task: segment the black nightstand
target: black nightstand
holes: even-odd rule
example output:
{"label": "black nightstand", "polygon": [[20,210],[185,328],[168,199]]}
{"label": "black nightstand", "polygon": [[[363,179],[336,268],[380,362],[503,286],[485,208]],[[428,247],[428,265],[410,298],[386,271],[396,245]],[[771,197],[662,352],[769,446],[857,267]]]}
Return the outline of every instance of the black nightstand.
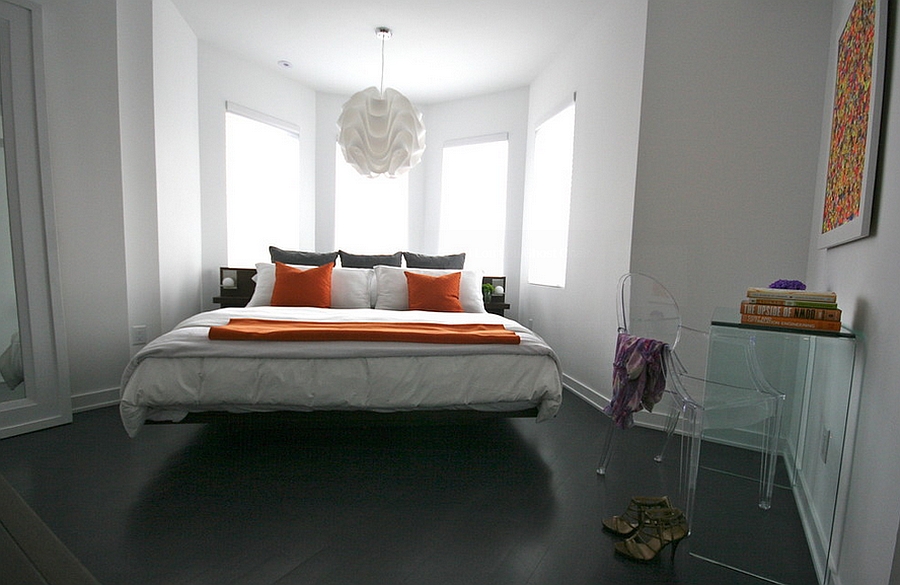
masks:
{"label": "black nightstand", "polygon": [[491,294],[489,301],[486,296],[484,304],[486,311],[493,314],[504,316],[505,310],[510,308],[510,304],[505,302],[506,280],[506,276],[483,276],[483,284],[490,284],[494,287],[501,287],[502,294]]}
{"label": "black nightstand", "polygon": [[213,297],[213,302],[219,304],[221,308],[244,307],[247,305],[250,299],[249,297],[217,296]]}
{"label": "black nightstand", "polygon": [[256,284],[252,277],[256,275],[256,269],[220,267],[219,273],[220,295],[213,297],[213,302],[219,304],[222,308],[245,307],[254,293]]}

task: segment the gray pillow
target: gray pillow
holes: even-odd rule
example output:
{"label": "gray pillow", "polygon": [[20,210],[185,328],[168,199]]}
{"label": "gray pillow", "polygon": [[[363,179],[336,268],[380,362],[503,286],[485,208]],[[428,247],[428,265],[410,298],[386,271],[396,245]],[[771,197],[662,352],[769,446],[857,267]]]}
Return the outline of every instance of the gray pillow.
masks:
{"label": "gray pillow", "polygon": [[428,269],[463,269],[466,255],[465,253],[446,255],[427,255],[408,252],[403,252],[407,267],[411,268]]}
{"label": "gray pillow", "polygon": [[383,265],[399,267],[401,266],[402,255],[399,251],[393,254],[385,255],[362,255],[350,254],[340,249],[341,266],[347,268],[372,268],[377,265]]}
{"label": "gray pillow", "polygon": [[311,266],[320,266],[335,262],[338,253],[337,251],[324,253],[300,251],[283,250],[274,246],[269,246],[270,257],[272,262],[280,262],[284,264]]}

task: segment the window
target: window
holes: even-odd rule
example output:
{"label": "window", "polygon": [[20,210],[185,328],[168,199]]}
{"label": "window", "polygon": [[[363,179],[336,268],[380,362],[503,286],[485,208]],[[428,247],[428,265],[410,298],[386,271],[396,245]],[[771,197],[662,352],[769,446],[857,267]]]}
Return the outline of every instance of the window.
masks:
{"label": "window", "polygon": [[466,251],[466,267],[481,270],[486,274],[504,275],[504,253],[506,220],[508,140],[504,134],[502,137],[489,137],[476,142],[468,141],[464,144],[448,145],[443,148],[441,206],[439,237],[439,252],[445,254]]}
{"label": "window", "polygon": [[526,230],[525,235],[528,254],[528,283],[560,287],[565,286],[569,216],[574,148],[575,103],[572,104],[539,126],[535,134],[533,183],[529,188],[526,203]]}
{"label": "window", "polygon": [[226,113],[226,171],[227,261],[229,266],[250,266],[268,259],[268,246],[273,245],[287,249],[298,249],[300,242],[301,209],[300,192],[300,147],[299,132],[286,123],[273,120],[264,115],[229,104]]}
{"label": "window", "polygon": [[335,174],[335,247],[351,253],[374,254],[385,254],[407,249],[408,240],[408,173],[392,179],[382,176],[371,178],[359,174],[344,158],[339,145],[336,145]]}

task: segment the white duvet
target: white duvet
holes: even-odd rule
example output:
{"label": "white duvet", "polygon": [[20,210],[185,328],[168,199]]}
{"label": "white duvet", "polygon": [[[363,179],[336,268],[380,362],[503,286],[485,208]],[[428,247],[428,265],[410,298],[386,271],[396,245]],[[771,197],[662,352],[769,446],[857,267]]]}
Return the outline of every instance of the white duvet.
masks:
{"label": "white duvet", "polygon": [[[513,320],[487,313],[445,313],[367,309],[327,309],[260,306],[256,307],[221,309],[199,314],[180,323],[174,330],[154,340],[134,356],[123,374],[120,414],[127,433],[134,437],[146,420],[182,420],[189,412],[214,411],[242,412],[288,410],[365,410],[381,412],[420,410],[470,409],[486,411],[509,411],[538,407],[538,421],[554,417],[561,401],[561,372],[557,356],[542,339]],[[342,341],[338,342],[212,341],[208,339],[209,326],[226,324],[230,318],[289,319],[307,321],[385,321],[459,323],[501,323],[518,334],[522,342],[517,345],[492,344],[480,345]]]}

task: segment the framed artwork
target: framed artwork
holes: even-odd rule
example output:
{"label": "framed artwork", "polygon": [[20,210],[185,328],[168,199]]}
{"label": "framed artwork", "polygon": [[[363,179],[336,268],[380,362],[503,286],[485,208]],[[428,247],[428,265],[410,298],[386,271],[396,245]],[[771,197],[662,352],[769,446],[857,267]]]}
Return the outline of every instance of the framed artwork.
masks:
{"label": "framed artwork", "polygon": [[818,238],[818,248],[828,248],[867,236],[870,227],[881,115],[887,21],[887,0],[855,0],[836,41],[834,56],[835,81],[824,194],[820,208],[820,232]]}

